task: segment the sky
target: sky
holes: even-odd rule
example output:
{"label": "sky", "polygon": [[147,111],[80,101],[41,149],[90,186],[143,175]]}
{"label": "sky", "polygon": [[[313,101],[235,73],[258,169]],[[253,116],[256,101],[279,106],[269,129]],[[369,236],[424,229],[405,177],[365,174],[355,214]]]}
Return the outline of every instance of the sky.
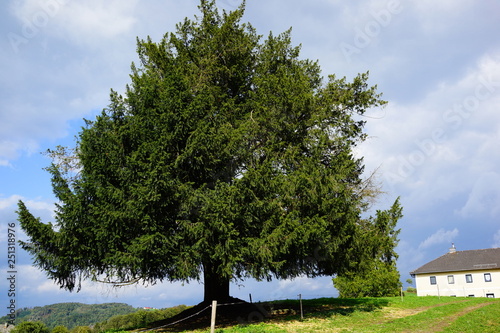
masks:
{"label": "sky", "polygon": [[[365,116],[368,139],[355,153],[364,157],[367,174],[376,170],[384,193],[372,209],[386,209],[400,196],[405,216],[399,223],[398,267],[403,282],[410,277],[409,272],[446,253],[453,242],[458,251],[500,247],[500,59],[500,3],[496,0],[406,0],[341,1],[337,0],[247,0],[244,22],[250,22],[261,35],[277,34],[291,28],[294,45],[302,45],[301,57],[318,60],[325,77],[330,74],[351,79],[359,73],[370,72],[370,84],[377,85],[388,105],[384,108],[369,110]],[[0,276],[1,309],[8,305],[9,274],[7,264],[8,224],[16,223],[16,239],[27,239],[18,224],[15,212],[18,200],[23,200],[34,215],[46,222],[52,221],[55,201],[48,173],[43,170],[51,161],[41,153],[58,145],[73,146],[84,119],[93,119],[109,102],[110,88],[122,92],[128,82],[131,62],[137,62],[136,37],[158,41],[165,33],[174,31],[176,23],[198,14],[198,0],[107,0],[11,0],[0,3]],[[201,301],[203,286],[196,281],[186,284],[159,283],[153,286],[131,286],[118,289],[86,281],[78,294],[62,290],[32,265],[31,257],[17,246],[15,284],[17,308],[38,306],[61,302],[101,303],[106,302],[123,302],[138,307],[148,306],[161,308],[182,304],[193,305]],[[231,285],[232,296],[248,300],[250,293],[254,301],[306,297],[337,296],[330,277],[267,282],[243,281]],[[234,10],[241,1],[218,0],[219,9]]]}

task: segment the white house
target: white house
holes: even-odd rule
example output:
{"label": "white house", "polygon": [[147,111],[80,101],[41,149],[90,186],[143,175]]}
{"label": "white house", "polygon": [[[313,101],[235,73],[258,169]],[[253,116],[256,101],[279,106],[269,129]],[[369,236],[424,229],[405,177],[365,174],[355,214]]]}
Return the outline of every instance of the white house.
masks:
{"label": "white house", "polygon": [[418,296],[443,296],[488,297],[500,297],[500,248],[484,249],[478,250],[457,251],[453,244],[449,252],[442,256],[434,260],[429,262],[409,274],[414,277]]}

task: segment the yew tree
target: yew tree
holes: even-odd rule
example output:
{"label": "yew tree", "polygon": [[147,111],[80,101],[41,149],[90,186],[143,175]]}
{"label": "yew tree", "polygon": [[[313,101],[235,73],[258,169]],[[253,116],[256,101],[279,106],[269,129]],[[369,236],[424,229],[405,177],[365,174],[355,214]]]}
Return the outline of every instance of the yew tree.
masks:
{"label": "yew tree", "polygon": [[356,243],[362,226],[360,217],[373,192],[365,187],[362,158],[354,156],[353,148],[366,138],[362,116],[365,111],[385,104],[375,86],[368,86],[368,74],[360,74],[351,81],[331,75],[324,79],[318,62],[300,58],[300,47],[292,45],[290,31],[262,38],[249,23],[241,23],[245,3],[232,12],[219,12],[214,1],[202,0],[199,6],[201,14],[178,24],[174,33],[167,33],[158,43],[148,39],[137,41],[138,65],[132,64],[131,81],[123,95],[111,91],[109,106],[81,130],[72,154],[56,153],[57,159],[49,168],[54,192],[58,200],[54,223],[41,223],[20,201],[18,213],[21,226],[30,239],[21,245],[33,255],[35,264],[64,289],[79,289],[84,278],[118,284],[169,281],[204,281],[205,301],[230,299],[229,288],[230,281],[252,277],[258,279],[286,279],[302,276],[334,275],[352,268],[350,264],[361,257]]}

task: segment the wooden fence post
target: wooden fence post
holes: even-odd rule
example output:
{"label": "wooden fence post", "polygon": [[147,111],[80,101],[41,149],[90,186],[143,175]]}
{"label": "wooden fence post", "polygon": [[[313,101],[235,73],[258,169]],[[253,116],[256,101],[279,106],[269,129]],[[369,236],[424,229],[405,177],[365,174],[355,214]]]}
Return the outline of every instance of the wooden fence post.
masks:
{"label": "wooden fence post", "polygon": [[215,331],[216,312],[217,306],[217,302],[215,299],[212,303],[212,307],[211,324],[211,333],[214,333]]}
{"label": "wooden fence post", "polygon": [[301,321],[302,319],[303,321],[303,311],[302,300],[302,296],[301,294],[297,295],[299,296],[300,308]]}

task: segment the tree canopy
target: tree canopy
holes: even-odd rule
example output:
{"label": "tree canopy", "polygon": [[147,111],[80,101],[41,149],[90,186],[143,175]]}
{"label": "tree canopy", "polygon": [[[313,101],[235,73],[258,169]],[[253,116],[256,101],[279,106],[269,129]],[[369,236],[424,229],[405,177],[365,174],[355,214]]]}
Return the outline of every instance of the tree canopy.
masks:
{"label": "tree canopy", "polygon": [[112,90],[109,105],[95,120],[88,120],[79,134],[74,154],[53,152],[58,159],[48,168],[58,203],[54,224],[45,224],[31,214],[23,203],[19,203],[18,218],[30,240],[21,245],[34,256],[35,263],[63,288],[79,290],[82,278],[119,284],[141,282],[205,280],[205,301],[229,299],[229,281],[251,277],[258,279],[287,278],[338,274],[353,267],[349,263],[359,261],[361,251],[356,245],[368,225],[360,218],[373,193],[363,178],[363,159],[355,156],[353,149],[366,138],[362,116],[367,109],[385,105],[375,86],[368,86],[368,74],[360,74],[351,81],[331,75],[324,79],[318,62],[300,58],[300,47],[291,45],[291,31],[262,38],[249,23],[241,23],[245,3],[232,12],[219,12],[214,1],[201,0],[199,7],[201,15],[178,24],[175,32],[166,34],[158,43],[148,39],[136,41],[140,64],[132,64],[131,81],[123,96]]}

